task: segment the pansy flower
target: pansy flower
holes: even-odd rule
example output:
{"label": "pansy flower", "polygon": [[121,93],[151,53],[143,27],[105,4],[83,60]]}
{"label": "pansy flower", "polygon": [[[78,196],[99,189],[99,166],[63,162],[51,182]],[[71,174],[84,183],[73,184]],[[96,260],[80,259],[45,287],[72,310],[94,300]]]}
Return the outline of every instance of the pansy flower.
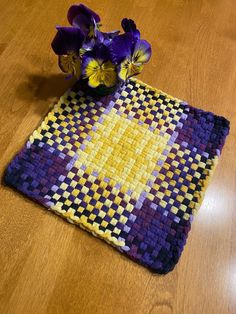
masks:
{"label": "pansy flower", "polygon": [[151,56],[151,47],[149,43],[145,40],[141,40],[138,32],[132,29],[131,31],[127,31],[125,34],[119,35],[114,38],[110,46],[111,58],[114,63],[118,65],[118,75],[121,80],[126,81],[128,78],[138,74],[142,71],[144,63],[148,62]]}
{"label": "pansy flower", "polygon": [[82,61],[82,72],[83,78],[88,79],[88,85],[94,89],[100,85],[107,87],[112,87],[116,85],[117,81],[116,65],[109,60],[109,52],[108,47],[102,44],[94,46],[92,51],[84,53]]}
{"label": "pansy flower", "polygon": [[75,75],[79,77],[81,73],[81,62],[79,57],[79,53],[82,46],[84,40],[84,36],[80,29],[72,27],[57,27],[57,33],[51,44],[53,50],[59,57],[59,65],[62,71],[68,74]]}

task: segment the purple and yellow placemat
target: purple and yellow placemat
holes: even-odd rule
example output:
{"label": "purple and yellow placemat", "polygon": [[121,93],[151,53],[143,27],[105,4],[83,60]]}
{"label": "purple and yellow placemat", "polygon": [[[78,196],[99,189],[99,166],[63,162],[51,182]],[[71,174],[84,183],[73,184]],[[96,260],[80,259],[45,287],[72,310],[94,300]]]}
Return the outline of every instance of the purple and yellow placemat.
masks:
{"label": "purple and yellow placemat", "polygon": [[224,142],[229,130],[229,123],[226,119],[193,107],[182,101],[152,87],[136,79],[130,79],[129,83],[113,95],[96,100],[75,86],[63,95],[38,128],[32,134],[24,147],[7,168],[5,182],[65,218],[108,242],[134,260],[158,273],[166,273],[174,268],[183,250],[193,217],[200,205],[210,177],[218,161]]}

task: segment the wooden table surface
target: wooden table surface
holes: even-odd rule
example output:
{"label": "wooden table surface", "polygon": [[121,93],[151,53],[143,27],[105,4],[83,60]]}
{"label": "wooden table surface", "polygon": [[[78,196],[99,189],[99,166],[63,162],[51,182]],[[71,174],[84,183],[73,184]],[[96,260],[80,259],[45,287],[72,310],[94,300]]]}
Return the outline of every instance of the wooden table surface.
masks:
{"label": "wooden table surface", "polygon": [[[135,0],[84,1],[101,15],[105,30],[119,29],[122,17],[133,18],[141,30],[144,38],[151,42],[153,49],[152,58],[140,77],[144,81],[179,98],[187,100],[195,106],[223,115],[231,121],[231,130],[217,168],[199,212],[195,219],[183,255],[174,271],[164,276],[155,275],[127,259],[105,243],[47,211],[39,205],[2,184],[0,194],[0,313],[25,313],[138,313],[179,313],[183,314],[202,313],[213,314],[236,313],[236,165],[236,127],[236,2],[232,0],[167,0],[157,1]],[[46,113],[49,107],[73,82],[65,80],[57,66],[57,60],[49,46],[55,33],[55,24],[67,25],[66,16],[70,1],[42,0],[0,0],[1,7],[0,14],[1,27],[0,38],[0,142],[1,178],[7,165]]]}

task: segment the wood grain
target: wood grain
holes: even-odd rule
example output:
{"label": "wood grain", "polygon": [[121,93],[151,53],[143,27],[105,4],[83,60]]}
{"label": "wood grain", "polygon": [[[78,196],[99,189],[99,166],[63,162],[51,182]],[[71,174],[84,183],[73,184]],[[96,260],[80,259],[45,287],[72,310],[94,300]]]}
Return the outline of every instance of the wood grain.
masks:
{"label": "wood grain", "polygon": [[[231,131],[224,148],[223,153],[200,210],[194,221],[187,245],[180,261],[174,271],[165,276],[154,275],[144,268],[132,262],[104,243],[76,227],[69,224],[28,199],[2,184],[0,190],[0,313],[139,313],[151,313],[212,314],[236,313],[236,161],[236,126],[236,2],[232,0],[172,0],[153,1],[139,0],[105,0],[101,1],[83,1],[101,15],[105,30],[120,28],[120,21],[123,16],[135,19],[144,37],[152,43],[153,56],[140,77],[144,81],[177,97],[187,100],[193,105],[226,117],[231,121]],[[55,33],[55,24],[66,24],[66,13],[71,1],[42,0],[0,0],[1,7],[0,14],[1,25],[0,40],[0,143],[1,177],[10,160],[20,148],[48,110],[49,106],[73,83],[65,81],[58,68],[56,59],[50,48],[50,43]]]}

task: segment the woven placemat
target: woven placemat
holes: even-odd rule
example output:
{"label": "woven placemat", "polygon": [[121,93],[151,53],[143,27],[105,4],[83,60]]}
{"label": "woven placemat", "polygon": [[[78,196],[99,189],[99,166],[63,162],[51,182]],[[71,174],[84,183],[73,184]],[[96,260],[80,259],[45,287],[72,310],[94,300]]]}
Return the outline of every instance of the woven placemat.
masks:
{"label": "woven placemat", "polygon": [[77,224],[108,242],[134,260],[159,273],[166,273],[174,268],[183,250],[193,217],[201,204],[208,181],[218,161],[219,156],[229,129],[229,123],[226,119],[193,107],[182,101],[152,87],[136,79],[130,79],[129,83],[114,94],[97,100],[85,94],[78,84],[64,94],[44,119],[40,126],[33,133],[19,154],[15,157],[6,170],[5,181],[17,189],[73,223]]}

